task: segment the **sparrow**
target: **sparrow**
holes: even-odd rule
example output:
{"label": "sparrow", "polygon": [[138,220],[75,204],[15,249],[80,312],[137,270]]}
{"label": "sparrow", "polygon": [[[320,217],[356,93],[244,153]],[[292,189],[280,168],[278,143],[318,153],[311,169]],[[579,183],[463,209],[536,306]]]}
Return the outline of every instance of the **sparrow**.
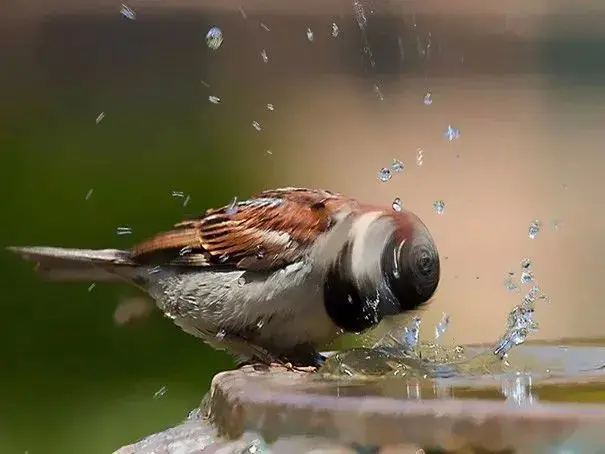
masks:
{"label": "sparrow", "polygon": [[170,230],[147,239],[128,250],[63,248],[40,246],[7,248],[26,259],[37,263],[37,271],[46,279],[57,281],[125,282],[136,286],[151,296],[160,310],[184,331],[200,338],[215,348],[228,351],[242,361],[317,367],[324,359],[317,350],[343,333],[360,333],[374,327],[387,317],[418,309],[430,300],[437,288],[440,276],[440,260],[435,244],[425,224],[413,212],[370,205],[327,190],[288,187],[264,191],[248,200],[236,201],[219,209],[210,209],[203,215],[177,224]]}

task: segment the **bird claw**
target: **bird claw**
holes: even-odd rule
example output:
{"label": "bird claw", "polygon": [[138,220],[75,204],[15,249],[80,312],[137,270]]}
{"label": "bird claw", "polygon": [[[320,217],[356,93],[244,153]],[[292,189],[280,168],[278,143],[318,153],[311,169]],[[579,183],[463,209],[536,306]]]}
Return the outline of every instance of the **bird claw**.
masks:
{"label": "bird claw", "polygon": [[280,368],[285,369],[288,371],[295,371],[307,373],[313,373],[317,371],[317,367],[313,366],[293,366],[291,362],[284,363],[276,362],[272,362],[269,367],[276,368]]}

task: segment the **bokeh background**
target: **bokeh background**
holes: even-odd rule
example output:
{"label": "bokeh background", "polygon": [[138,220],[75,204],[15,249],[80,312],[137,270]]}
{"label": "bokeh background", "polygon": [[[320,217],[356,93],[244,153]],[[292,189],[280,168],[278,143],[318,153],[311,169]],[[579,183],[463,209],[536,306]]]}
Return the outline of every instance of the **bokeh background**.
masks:
{"label": "bokeh background", "polygon": [[[600,2],[520,1],[361,1],[368,19],[365,42],[348,1],[279,2],[275,1],[182,2],[141,0],[128,3],[137,20],[120,15],[120,2],[102,0],[67,1],[7,0],[0,7],[0,195],[3,244],[43,244],[82,247],[125,247],[183,218],[273,186],[320,186],[389,206],[396,196],[423,218],[435,236],[443,259],[443,280],[433,303],[424,313],[425,336],[444,311],[451,315],[450,340],[461,343],[493,341],[504,331],[506,314],[524,293],[509,293],[502,284],[508,271],[517,272],[523,257],[532,257],[537,281],[552,301],[537,308],[541,329],[532,338],[603,337],[603,227],[605,80],[604,8]],[[119,286],[45,283],[36,278],[30,265],[3,251],[0,256],[3,295],[0,322],[0,348],[4,365],[0,377],[0,453],[104,453],[176,423],[200,402],[214,373],[233,366],[229,357],[182,333],[156,311],[149,311],[137,290]],[[386,183],[378,181],[378,169],[401,159],[407,168]],[[204,35],[214,24],[223,30],[224,42],[216,52],[207,48]],[[450,144],[443,136],[448,124],[460,129],[461,137]],[[543,223],[537,239],[528,239],[528,225],[535,218]],[[439,217],[432,208],[434,200],[446,201],[445,213]],[[131,226],[133,235],[116,236],[117,226]],[[416,164],[418,146],[424,150],[422,166]],[[422,102],[427,90],[432,91],[432,105]],[[363,46],[370,47],[375,65],[371,65]],[[261,50],[266,49],[270,61],[262,63]],[[313,41],[307,40],[307,26],[315,33]],[[339,27],[338,37],[332,36],[332,22]],[[220,97],[220,104],[210,103],[208,96]],[[127,322],[129,311],[141,315]]]}

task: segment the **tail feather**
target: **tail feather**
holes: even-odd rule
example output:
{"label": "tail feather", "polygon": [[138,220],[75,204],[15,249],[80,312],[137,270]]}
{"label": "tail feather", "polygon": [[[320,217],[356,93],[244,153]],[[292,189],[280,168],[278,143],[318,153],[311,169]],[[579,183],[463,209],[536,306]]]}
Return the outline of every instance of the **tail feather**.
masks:
{"label": "tail feather", "polygon": [[24,259],[38,263],[36,269],[45,279],[56,281],[84,281],[107,282],[129,281],[137,275],[137,266],[131,259],[131,254],[127,251],[111,249],[97,250],[38,246],[26,247],[11,247],[6,248],[20,256]]}

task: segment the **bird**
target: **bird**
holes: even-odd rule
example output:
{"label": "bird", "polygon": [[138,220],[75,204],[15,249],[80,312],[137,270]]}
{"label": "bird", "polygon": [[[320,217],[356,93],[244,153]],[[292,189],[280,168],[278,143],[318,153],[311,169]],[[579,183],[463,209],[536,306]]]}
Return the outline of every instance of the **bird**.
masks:
{"label": "bird", "polygon": [[9,246],[9,250],[36,264],[37,273],[51,281],[123,282],[136,286],[152,298],[160,310],[185,332],[200,338],[212,347],[229,352],[241,363],[284,364],[315,368],[325,361],[319,349],[344,333],[361,333],[376,326],[385,318],[417,310],[430,301],[437,289],[440,277],[440,259],[435,243],[427,227],[416,214],[405,209],[397,210],[360,202],[356,199],[323,189],[285,187],[263,191],[246,200],[237,201],[176,224],[170,229],[136,244],[129,250],[107,249],[85,249],[39,246]]}

